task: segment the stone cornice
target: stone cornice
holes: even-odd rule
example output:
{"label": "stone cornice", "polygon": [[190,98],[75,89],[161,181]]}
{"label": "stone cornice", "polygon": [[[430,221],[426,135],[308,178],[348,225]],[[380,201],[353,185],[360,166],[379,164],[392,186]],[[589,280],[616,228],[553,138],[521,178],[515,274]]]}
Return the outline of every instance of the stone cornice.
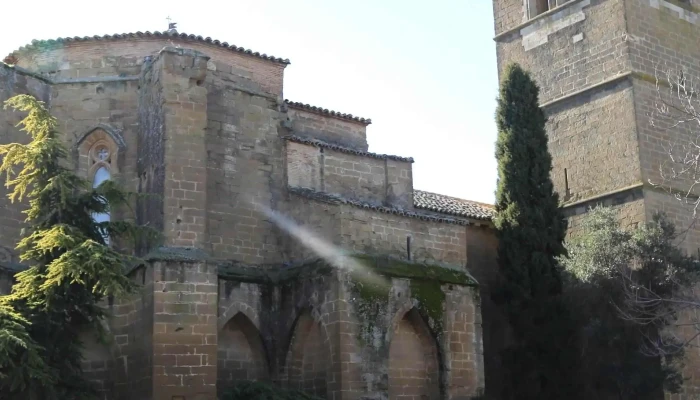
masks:
{"label": "stone cornice", "polygon": [[335,151],[359,156],[380,159],[384,159],[404,162],[413,163],[414,159],[410,157],[405,157],[393,155],[381,154],[357,150],[343,146],[328,143],[314,138],[298,136],[299,135],[287,135],[281,138],[283,139],[292,142],[308,145],[320,148],[323,148]]}
{"label": "stone cornice", "polygon": [[[222,262],[218,264],[219,275],[221,279],[273,285],[289,281],[325,274],[329,274],[335,269],[340,269],[344,271],[361,273],[370,271],[382,276],[413,279],[468,286],[478,286],[477,280],[462,268],[435,264],[406,261],[384,256],[377,256],[361,254],[338,256],[335,260],[326,260],[318,258],[282,266],[267,267],[250,265],[234,262]],[[364,271],[357,271],[353,268],[359,265]]]}

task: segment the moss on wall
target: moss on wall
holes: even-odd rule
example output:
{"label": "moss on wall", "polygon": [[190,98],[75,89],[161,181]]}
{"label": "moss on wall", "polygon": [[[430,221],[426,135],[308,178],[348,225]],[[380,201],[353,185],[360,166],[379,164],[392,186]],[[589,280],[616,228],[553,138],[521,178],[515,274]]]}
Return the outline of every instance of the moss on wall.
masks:
{"label": "moss on wall", "polygon": [[417,263],[395,259],[388,257],[365,255],[353,255],[351,257],[381,275],[392,277],[426,280],[434,281],[442,283],[449,283],[466,286],[478,286],[477,281],[469,274],[465,271],[441,266],[422,263]]}
{"label": "moss on wall", "polygon": [[[439,282],[445,284],[455,284],[465,286],[478,286],[477,281],[465,271],[447,267],[422,263],[417,263],[380,256],[360,255],[350,255],[348,258],[359,262],[370,271],[382,276],[424,280]],[[291,280],[295,280],[320,274],[330,274],[335,267],[320,258],[288,266],[255,266],[232,262],[219,263],[219,276],[223,279],[238,280],[246,282],[275,284]],[[352,271],[352,263],[347,263],[348,269]],[[358,278],[357,271],[351,272]]]}
{"label": "moss on wall", "polygon": [[431,326],[438,332],[442,332],[442,324],[444,312],[444,305],[446,296],[441,287],[440,282],[423,280],[411,280],[411,292],[413,297],[419,301],[418,310],[428,317]]}
{"label": "moss on wall", "polygon": [[381,329],[377,323],[381,318],[383,314],[386,315],[388,307],[390,284],[384,280],[372,279],[371,275],[364,271],[351,271],[349,275],[350,277],[350,291],[353,298],[354,309],[359,323],[357,335],[358,340],[362,347],[370,346],[380,349],[384,343],[381,339],[384,335],[386,329]]}
{"label": "moss on wall", "polygon": [[477,282],[466,272],[435,265],[420,264],[383,257],[364,255],[356,255],[351,258],[361,262],[366,267],[368,271],[350,271],[351,289],[354,300],[355,310],[360,324],[358,335],[361,344],[366,345],[374,343],[373,347],[377,348],[383,345],[381,339],[388,327],[379,328],[378,322],[388,312],[390,283],[373,278],[371,272],[381,276],[409,279],[412,298],[416,301],[418,310],[428,321],[432,329],[438,334],[442,332],[446,295],[442,288],[443,284],[454,284],[462,286],[477,286]]}

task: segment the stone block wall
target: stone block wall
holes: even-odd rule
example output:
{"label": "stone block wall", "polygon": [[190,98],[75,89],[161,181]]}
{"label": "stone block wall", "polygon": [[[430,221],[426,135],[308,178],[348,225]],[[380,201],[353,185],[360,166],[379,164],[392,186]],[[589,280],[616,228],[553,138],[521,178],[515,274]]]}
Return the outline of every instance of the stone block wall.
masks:
{"label": "stone block wall", "polygon": [[[337,252],[342,252],[389,255],[396,258],[421,262],[438,263],[453,266],[466,266],[468,261],[467,246],[467,236],[469,231],[477,228],[465,225],[463,221],[455,220],[451,223],[439,222],[433,218],[426,217],[422,219],[419,215],[401,215],[391,212],[391,209],[372,209],[361,204],[344,204],[333,199],[314,197],[313,193],[293,193],[289,216],[292,226],[299,228],[298,234],[302,237],[313,237],[313,241],[322,242],[321,251],[326,251],[324,246],[335,246]],[[304,245],[293,233],[287,244],[288,254],[292,259],[301,260],[318,254],[307,241]]]}
{"label": "stone block wall", "polygon": [[332,146],[310,139],[295,137],[286,141],[287,185],[293,188],[309,189],[352,200],[356,200],[372,204],[390,206],[410,210],[413,206],[412,163],[408,159],[361,152],[354,154],[346,148]]}
{"label": "stone block wall", "polygon": [[217,365],[217,304],[218,282],[217,267],[203,262],[155,262],[153,269],[154,274],[153,355],[153,400],[169,400],[180,395],[183,399],[214,399],[216,395]]}
{"label": "stone block wall", "polygon": [[498,65],[500,73],[510,61],[516,61],[533,73],[541,88],[540,101],[544,103],[565,95],[573,93],[585,87],[599,83],[628,70],[629,61],[624,13],[624,0],[580,0],[574,1],[555,12],[524,23],[525,13],[522,0],[497,0],[494,4]]}
{"label": "stone block wall", "polygon": [[338,278],[331,268],[320,267],[299,273],[298,278],[285,281],[276,290],[280,299],[278,323],[273,326],[278,346],[275,351],[275,359],[273,367],[278,375],[277,380],[287,387],[310,392],[328,399],[342,399],[346,397],[343,393],[345,383],[342,375],[344,362],[342,340],[343,331],[341,324],[349,319],[342,300],[338,295],[339,285]]}
{"label": "stone block wall", "polygon": [[583,200],[642,182],[634,106],[632,83],[626,80],[556,103],[545,109],[547,117],[548,146],[553,162],[551,177],[562,202],[569,203]]}
{"label": "stone block wall", "polygon": [[306,136],[313,137],[334,144],[347,147],[359,151],[368,151],[368,146],[366,132],[367,123],[321,115],[316,112],[309,111],[299,106],[286,104],[288,105],[287,117],[291,125],[291,130],[301,136]]}
{"label": "stone block wall", "polygon": [[386,159],[386,184],[387,188],[386,193],[386,204],[405,209],[412,209],[414,205],[412,166],[410,162]]}
{"label": "stone block wall", "polygon": [[112,317],[109,322],[109,331],[111,335],[109,346],[110,353],[113,359],[114,368],[109,375],[113,381],[113,399],[122,399],[129,398],[134,400],[151,399],[153,394],[153,357],[154,271],[152,266],[143,266],[132,272],[130,276],[140,286],[137,292],[123,298],[114,299],[105,306]]}
{"label": "stone block wall", "polygon": [[[135,36],[128,39],[116,37],[99,41],[95,40],[69,43],[65,42],[44,43],[39,51],[30,46],[15,53],[20,67],[39,72],[46,77],[61,81],[68,80],[86,80],[101,76],[139,76],[144,56],[157,54],[173,40],[166,34],[158,36]],[[187,41],[184,47],[209,55],[219,73],[254,82],[264,88],[265,92],[277,96],[282,96],[283,74],[286,63],[272,62],[242,51],[232,50],[213,43],[178,37],[177,42]]]}
{"label": "stone block wall", "polygon": [[[463,271],[468,262],[482,271],[490,269],[486,248],[467,239],[482,240],[466,219],[416,211],[413,206],[412,159],[367,153],[366,119],[282,101],[282,74],[287,62],[201,38],[166,35],[136,34],[125,37],[45,42],[17,52],[18,68],[0,67],[0,98],[27,91],[51,102],[78,171],[89,179],[103,165],[128,189],[152,196],[136,203],[136,220],[163,231],[166,246],[148,254],[147,261],[129,274],[142,287],[130,296],[104,302],[112,317],[106,322],[111,340],[106,346],[86,339],[84,371],[107,399],[211,400],[239,380],[267,380],[335,400],[396,395],[459,398],[471,396],[484,386],[481,323],[476,283]],[[334,256],[357,251],[404,261],[403,265],[373,274],[387,284],[379,302],[387,311],[381,322],[387,337],[373,336],[382,352],[368,354],[358,326],[365,324],[352,271],[333,260],[317,261],[331,249]],[[3,271],[18,266],[12,248],[19,237],[19,207],[0,209],[0,261]],[[0,140],[17,140],[14,116],[0,115]],[[379,268],[369,257],[351,264],[363,271]],[[0,275],[0,292],[9,291],[10,273]],[[96,160],[100,144],[106,144],[111,158]],[[115,210],[113,220],[131,217]],[[308,138],[313,143],[291,140],[290,136]],[[273,219],[270,209],[286,217]],[[169,48],[172,39],[182,46]]]}
{"label": "stone block wall", "polygon": [[[686,193],[692,182],[687,179],[668,179],[672,167],[683,168],[678,164],[672,164],[669,152],[682,159],[686,156],[683,146],[698,138],[693,125],[676,123],[685,117],[671,110],[672,118],[666,118],[658,112],[659,100],[656,84],[657,75],[661,81],[659,89],[664,100],[675,106],[682,105],[664,83],[666,70],[670,69],[674,80],[682,70],[686,77],[693,80],[700,76],[700,51],[694,44],[700,33],[700,5],[697,1],[655,0],[575,0],[540,17],[525,22],[520,0],[497,0],[493,2],[500,72],[508,62],[516,61],[532,71],[542,90],[541,102],[549,118],[547,126],[553,160],[552,177],[561,199],[567,203],[565,209],[569,222],[569,236],[579,234],[583,216],[592,206],[603,205],[617,208],[622,227],[633,227],[650,220],[657,211],[666,213],[682,234],[680,244],[688,253],[697,254],[700,246],[700,231],[693,223],[693,209],[674,198],[672,192]],[[686,399],[696,388],[697,353],[692,351],[683,374],[691,378],[679,398]],[[653,184],[662,184],[661,191]]]}
{"label": "stone block wall", "polygon": [[629,39],[630,65],[633,70],[654,76],[656,68],[664,69],[670,67],[677,70],[682,68],[687,74],[696,77],[700,76],[700,67],[697,62],[700,58],[700,49],[693,45],[694,41],[700,34],[700,4],[694,0],[685,1],[665,0],[625,0],[625,12]]}
{"label": "stone block wall", "polygon": [[262,284],[219,279],[218,301],[217,384],[217,391],[220,395],[239,381],[270,381],[273,376],[271,345],[273,345],[271,332],[266,332],[266,337],[262,334],[261,323],[268,325],[272,322],[270,315],[276,311],[271,301],[271,287]]}
{"label": "stone block wall", "polygon": [[599,198],[594,201],[575,204],[567,208],[564,212],[568,222],[567,238],[584,233],[582,232],[582,220],[590,209],[599,206],[612,207],[618,211],[618,217],[621,227],[633,229],[646,220],[647,216],[647,203],[641,187],[632,190]]}
{"label": "stone block wall", "polygon": [[[341,241],[343,248],[359,253],[373,253],[389,255],[403,259],[409,259],[418,262],[434,262],[457,266],[466,266],[468,257],[467,253],[466,230],[469,228],[462,225],[440,223],[368,210],[353,206],[343,206],[341,217]],[[410,238],[410,258],[409,253],[408,238]]]}
{"label": "stone block wall", "polygon": [[164,205],[162,200],[165,192],[165,167],[164,163],[165,151],[164,112],[161,106],[163,93],[156,84],[161,80],[162,69],[153,68],[153,60],[149,59],[144,65],[139,84],[143,89],[139,92],[138,111],[139,122],[137,156],[138,189],[139,193],[149,195],[138,200],[137,221],[141,224],[147,224],[159,230],[164,229]]}
{"label": "stone block wall", "polygon": [[[378,261],[371,258],[340,261],[345,267],[337,269],[322,261],[278,270],[272,281],[251,280],[240,266],[222,267],[223,280],[219,285],[219,382],[223,386],[236,377],[255,375],[262,380],[269,379],[290,388],[299,389],[330,399],[391,398],[406,396],[434,398],[471,398],[483,385],[480,320],[477,316],[479,301],[474,288],[459,280],[450,284],[450,274],[436,280],[384,275],[383,266],[400,270],[400,265],[387,260]],[[264,361],[271,375],[265,376]]]}
{"label": "stone block wall", "polygon": [[501,375],[500,353],[504,346],[509,343],[510,337],[509,326],[505,313],[491,301],[491,294],[498,278],[498,269],[497,252],[498,242],[492,229],[486,225],[481,227],[467,227],[466,234],[467,253],[468,257],[466,268],[479,283],[478,289],[480,300],[477,311],[481,318],[483,354],[484,378],[487,395],[499,398]]}
{"label": "stone block wall", "polygon": [[206,215],[209,234],[209,250],[214,257],[233,258],[249,263],[265,263],[279,260],[277,237],[273,235],[273,226],[260,211],[264,209],[278,209],[284,185],[283,149],[280,142],[278,131],[280,120],[277,101],[269,96],[257,95],[238,89],[230,83],[212,78],[207,103],[211,110],[208,115],[206,143],[207,193]]}
{"label": "stone block wall", "polygon": [[340,224],[342,211],[338,205],[320,201],[310,201],[308,197],[293,193],[289,197],[289,201],[285,206],[285,215],[291,222],[281,241],[284,252],[284,262],[293,262],[318,257],[318,248],[313,248],[306,240],[311,239],[327,245],[336,246],[341,249],[341,229]]}
{"label": "stone block wall", "polygon": [[369,202],[382,201],[386,195],[386,173],[384,160],[374,159],[331,151],[324,151],[322,157],[323,164],[321,168],[323,172],[322,178],[323,186],[322,191],[351,199],[369,201]]}
{"label": "stone block wall", "polygon": [[161,69],[160,81],[156,83],[162,92],[164,122],[164,152],[165,180],[163,197],[164,217],[164,232],[168,246],[205,248],[207,241],[205,213],[207,190],[205,131],[207,124],[207,90],[204,84],[207,71],[206,66],[209,57],[190,50],[165,48],[154,61],[154,69]]}
{"label": "stone block wall", "polygon": [[347,299],[347,305],[350,317],[349,331],[345,337],[350,362],[347,367],[351,391],[363,398],[416,398],[470,398],[480,392],[484,386],[481,321],[475,314],[479,308],[478,290],[467,285],[442,283],[438,280],[426,280],[396,277],[372,276],[372,261],[363,264],[368,268],[350,273],[341,292]]}

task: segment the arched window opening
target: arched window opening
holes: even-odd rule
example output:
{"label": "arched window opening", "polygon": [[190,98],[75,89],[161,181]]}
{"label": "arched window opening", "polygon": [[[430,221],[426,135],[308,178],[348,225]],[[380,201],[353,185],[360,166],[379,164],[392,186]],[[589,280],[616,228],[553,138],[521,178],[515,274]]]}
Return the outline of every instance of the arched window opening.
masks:
{"label": "arched window opening", "polygon": [[[90,152],[93,174],[93,188],[97,188],[103,183],[111,179],[110,165],[111,157],[111,152],[105,144],[101,143],[97,143],[93,147]],[[105,212],[99,213],[94,213],[93,218],[97,223],[108,222],[111,220],[111,215],[109,211]],[[110,239],[107,232],[103,230],[102,234],[106,244],[110,245]]]}
{"label": "arched window opening", "polygon": [[[113,132],[109,133],[103,129],[98,127],[89,131],[78,140],[77,145],[77,165],[78,171],[92,183],[92,188],[95,189],[105,182],[109,180],[115,179],[119,171],[119,167],[118,162],[121,149],[124,144],[123,139],[117,134]],[[96,212],[92,214],[93,220],[98,223],[102,223],[109,222],[113,216],[111,210],[105,210],[105,212],[98,213]],[[111,241],[107,232],[101,232],[103,236],[105,243],[109,245]],[[101,200],[106,202],[106,198]]]}

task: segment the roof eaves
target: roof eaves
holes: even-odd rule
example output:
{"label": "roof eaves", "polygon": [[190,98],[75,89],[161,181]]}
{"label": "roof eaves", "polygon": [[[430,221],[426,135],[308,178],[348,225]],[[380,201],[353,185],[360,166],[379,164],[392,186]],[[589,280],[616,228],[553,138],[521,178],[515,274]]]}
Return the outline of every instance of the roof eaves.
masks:
{"label": "roof eaves", "polygon": [[453,197],[419,190],[414,190],[414,208],[436,212],[448,215],[454,215],[479,220],[490,221],[494,217],[495,211],[492,205]]}
{"label": "roof eaves", "polygon": [[281,138],[289,141],[313,146],[350,154],[380,159],[385,159],[397,161],[413,163],[414,159],[411,157],[405,157],[393,155],[380,154],[357,150],[342,146],[328,143],[317,139],[292,135],[287,135]]}
{"label": "roof eaves", "polygon": [[460,225],[471,225],[470,221],[464,219],[460,219],[448,217],[443,217],[391,207],[382,206],[345,198],[325,193],[319,192],[311,189],[291,187],[288,192],[304,197],[331,204],[346,205],[376,211],[381,213],[402,216],[427,221],[451,224]]}
{"label": "roof eaves", "polygon": [[349,121],[354,122],[360,123],[366,126],[372,123],[371,119],[365,118],[360,117],[327,109],[320,107],[307,104],[299,102],[295,102],[287,99],[283,101],[290,107],[311,112],[322,115],[329,116],[340,119]]}
{"label": "roof eaves", "polygon": [[17,56],[22,52],[63,43],[109,40],[119,40],[133,38],[151,38],[166,37],[188,41],[192,41],[210,44],[228,49],[228,50],[285,65],[292,63],[289,60],[258,52],[214,39],[186,33],[180,33],[174,31],[135,32],[98,36],[100,35],[77,37],[63,37],[55,39],[41,40],[32,40],[31,44],[21,47],[10,54],[10,56]]}

